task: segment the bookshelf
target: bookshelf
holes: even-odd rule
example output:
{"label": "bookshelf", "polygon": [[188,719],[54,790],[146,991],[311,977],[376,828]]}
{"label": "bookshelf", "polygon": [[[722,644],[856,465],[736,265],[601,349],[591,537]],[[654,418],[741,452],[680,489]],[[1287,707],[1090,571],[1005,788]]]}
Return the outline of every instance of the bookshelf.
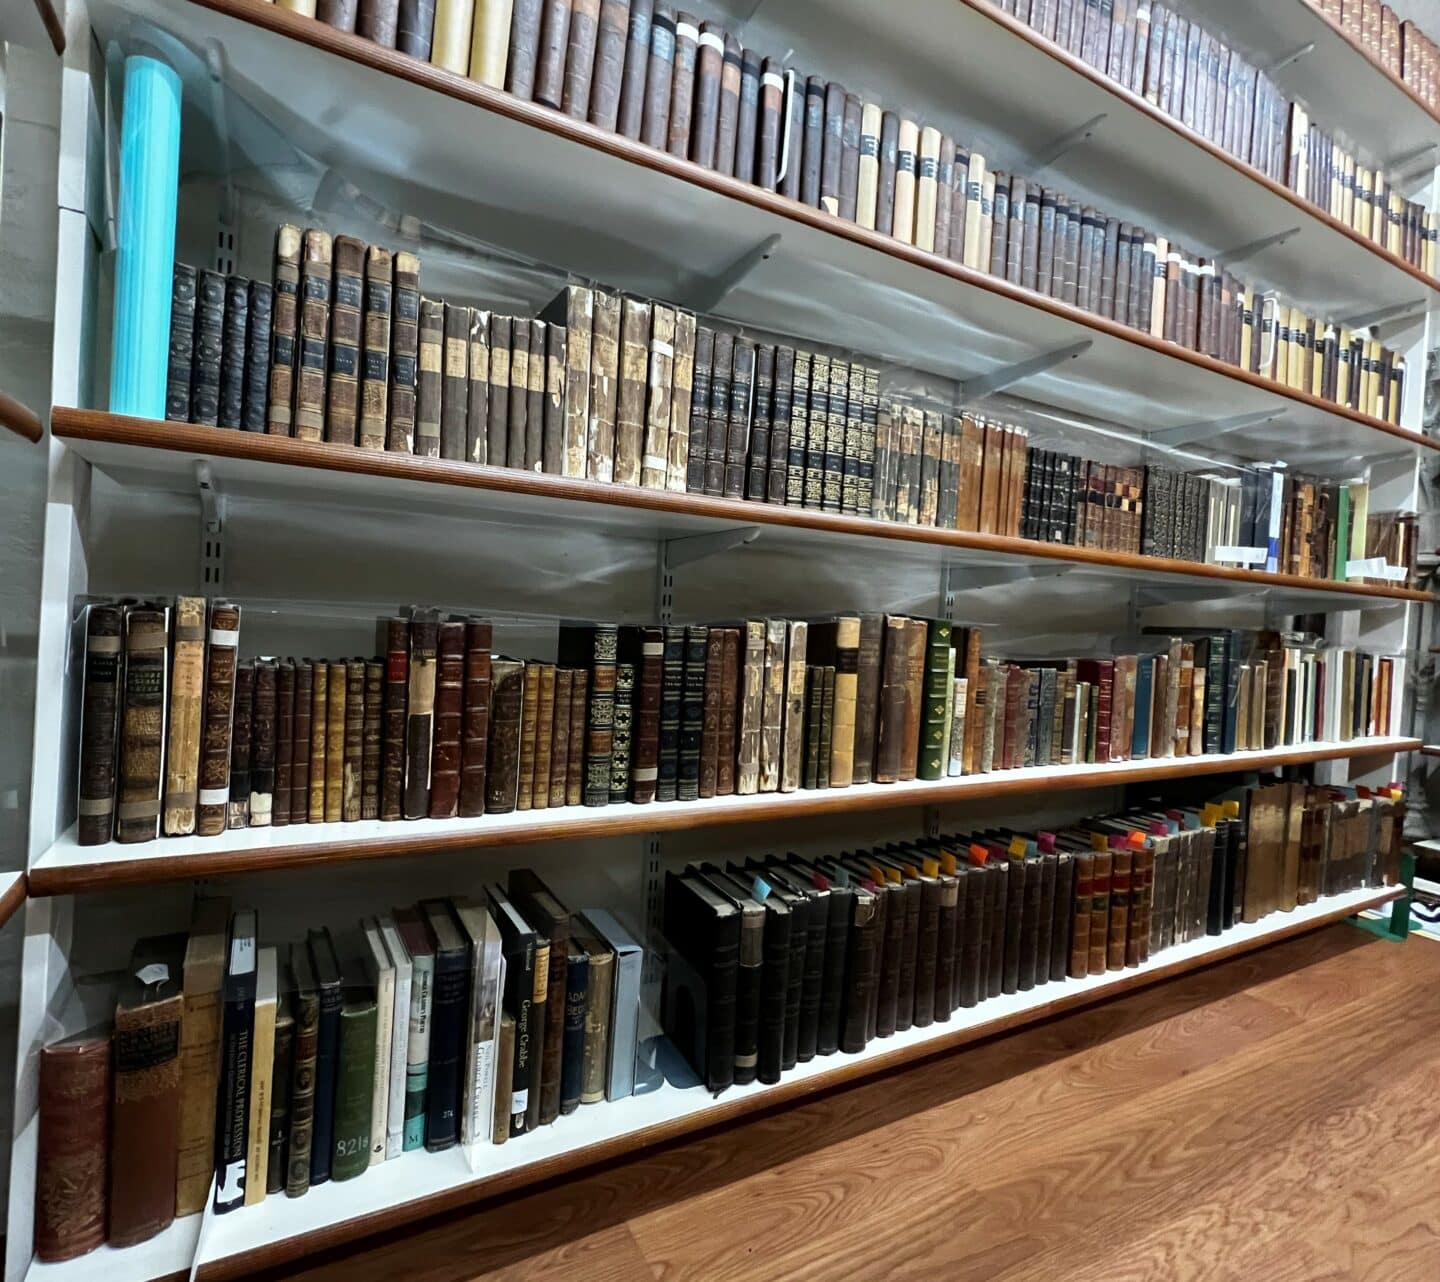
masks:
{"label": "bookshelf", "polygon": [[157,1239],[120,1252],[107,1247],[65,1264],[31,1266],[27,1282],[78,1282],[122,1276],[143,1282],[195,1268],[200,1282],[226,1282],[322,1250],[626,1155],[871,1076],[1231,958],[1399,898],[1402,888],[1355,891],[1233,929],[1220,939],[1203,939],[1180,945],[1135,970],[1097,976],[987,1001],[973,1010],[959,1010],[947,1021],[872,1042],[860,1055],[818,1058],[799,1066],[780,1083],[732,1088],[717,1100],[701,1089],[678,1089],[658,1076],[651,1089],[619,1103],[583,1110],[530,1137],[537,1145],[514,1143],[493,1150],[494,1163],[473,1173],[455,1149],[438,1155],[414,1153],[386,1163],[353,1184],[324,1184],[298,1200],[270,1197],[258,1207],[215,1219],[202,1228],[195,1216],[177,1221]]}
{"label": "bookshelf", "polygon": [[43,437],[44,429],[41,419],[32,409],[5,393],[0,391],[0,425],[17,436],[32,443],[38,443]]}
{"label": "bookshelf", "polygon": [[[1006,163],[1103,112],[1096,138],[1053,164],[1056,184],[1121,187],[1109,205],[1190,235],[1197,249],[1225,250],[1300,227],[1245,266],[1295,298],[1356,315],[1401,309],[1384,333],[1411,368],[1401,427],[1321,401],[306,20],[259,0],[97,0],[77,10],[64,65],[56,316],[57,342],[49,433],[20,419],[49,458],[27,897],[0,885],[0,903],[25,921],[6,1278],[145,1282],[198,1268],[204,1279],[230,1278],[716,1125],[1245,952],[1397,897],[1398,888],[1350,892],[1167,950],[1141,967],[997,998],[940,1023],[803,1065],[776,1084],[708,1093],[665,1083],[623,1102],[593,1107],[487,1153],[473,1172],[458,1150],[403,1158],[293,1200],[276,1197],[203,1226],[191,1216],[145,1244],[48,1266],[32,1262],[39,1050],[85,975],[123,964],[120,940],[183,926],[196,884],[255,903],[277,938],[293,938],[316,902],[338,917],[429,893],[461,893],[530,861],[578,904],[614,902],[639,921],[665,867],[721,852],[885,839],[937,823],[1047,822],[1114,805],[1127,785],[1211,783],[1305,765],[1319,782],[1385,783],[1422,744],[1409,734],[1264,752],[1004,771],[943,781],[409,823],[320,824],[82,849],[73,839],[76,743],[76,603],[86,597],[194,589],[206,525],[223,499],[224,593],[252,607],[246,653],[331,653],[398,600],[450,601],[497,618],[524,647],[560,617],[693,621],[725,615],[858,609],[942,613],[1014,633],[1018,644],[1100,648],[1143,622],[1259,627],[1297,613],[1326,614],[1328,639],[1384,652],[1413,650],[1428,591],[1310,579],[887,523],[795,508],[634,489],[105,414],[109,318],[107,208],[118,85],[102,50],[162,47],[185,79],[186,130],[218,163],[186,169],[181,234],[187,261],[207,264],[217,229],[235,243],[230,271],[267,273],[276,213],[382,241],[452,232],[440,288],[468,301],[508,270],[525,279],[513,308],[529,307],[532,262],[962,382],[1088,342],[1089,347],[1017,389],[1044,408],[1145,433],[1177,429],[1239,461],[1275,458],[1334,473],[1370,466],[1375,510],[1415,506],[1419,468],[1440,444],[1419,432],[1435,285],[979,0],[924,0],[898,7],[892,40],[864,40],[877,8],[854,0],[776,0],[749,11],[755,32],[811,31],[798,56],[818,70],[870,85],[972,131]],[[937,68],[960,50],[975,72],[963,102],[940,95]],[[718,554],[671,564],[676,541],[697,537]],[[934,44],[910,94],[904,48]],[[1015,85],[1039,80],[1051,91],[1016,102]],[[372,206],[404,223],[365,222]]]}
{"label": "bookshelf", "polygon": [[[827,342],[962,381],[1089,341],[1089,350],[1025,381],[1025,393],[1059,407],[1155,430],[1201,426],[1269,412],[1283,414],[1283,435],[1256,429],[1244,441],[1262,455],[1279,440],[1293,460],[1435,448],[1422,434],[1341,407],[977,271],[436,68],[256,0],[192,0],[115,5],[102,0],[93,9],[97,30],[123,47],[158,22],[193,50],[217,38],[233,65],[246,67],[238,103],[210,125],[219,135],[232,119],[248,121],[258,149],[305,154],[324,167],[346,166],[372,191],[416,217],[455,222],[514,251],[620,287],[679,298],[727,289],[718,313],[728,319]],[[1381,299],[1370,291],[1389,275],[1368,248],[1339,291],[1356,316],[1415,301],[1415,281]],[[202,105],[214,98],[202,59],[180,62],[188,101]],[[726,274],[777,234],[766,260],[733,282]],[[1271,221],[1216,241],[1236,245],[1276,231]],[[1410,376],[1404,424],[1416,421],[1422,379]],[[441,194],[453,187],[487,192],[483,206]],[[585,218],[561,215],[566,234],[555,240],[557,213],[579,206]],[[1327,242],[1321,264],[1346,257]],[[319,120],[344,120],[345,130],[317,129]],[[422,136],[407,123],[423,116],[430,123]],[[352,64],[337,77],[333,54]],[[273,130],[253,123],[258,112],[274,124]]]}
{"label": "bookshelf", "polygon": [[27,880],[25,872],[11,872],[0,875],[0,927],[4,926],[23,906],[27,893]]}

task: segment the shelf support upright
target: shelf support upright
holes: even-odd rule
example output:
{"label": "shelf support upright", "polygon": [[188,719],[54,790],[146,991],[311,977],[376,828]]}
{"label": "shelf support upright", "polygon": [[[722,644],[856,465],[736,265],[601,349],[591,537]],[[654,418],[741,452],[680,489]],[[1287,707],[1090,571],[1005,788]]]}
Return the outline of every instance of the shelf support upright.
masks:
{"label": "shelf support upright", "polygon": [[1045,373],[1068,361],[1076,359],[1093,347],[1093,340],[1087,339],[1044,353],[1032,358],[1003,367],[989,374],[977,376],[962,382],[959,387],[959,396],[961,404],[969,404],[1010,387],[1022,381]]}
{"label": "shelf support upright", "polygon": [[201,593],[208,596],[222,594],[224,586],[224,543],[225,499],[216,489],[209,465],[200,461],[196,466],[196,486],[201,509],[200,518],[199,561]]}

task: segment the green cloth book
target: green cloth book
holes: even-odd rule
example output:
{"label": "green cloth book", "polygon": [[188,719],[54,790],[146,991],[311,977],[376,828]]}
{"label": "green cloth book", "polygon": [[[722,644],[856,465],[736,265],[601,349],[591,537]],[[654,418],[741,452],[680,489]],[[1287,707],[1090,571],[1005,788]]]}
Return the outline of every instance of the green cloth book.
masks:
{"label": "green cloth book", "polygon": [[343,1001],[340,1016],[339,1052],[334,1103],[332,1178],[338,1181],[356,1177],[368,1169],[370,1158],[370,1137],[374,1084],[377,1007],[374,988],[368,983],[362,959],[356,954],[345,958]]}
{"label": "green cloth book", "polygon": [[947,710],[952,706],[954,661],[951,651],[953,628],[949,620],[928,619],[922,691],[921,719],[917,777],[922,780],[938,781],[946,775],[948,768],[948,737],[946,733]]}

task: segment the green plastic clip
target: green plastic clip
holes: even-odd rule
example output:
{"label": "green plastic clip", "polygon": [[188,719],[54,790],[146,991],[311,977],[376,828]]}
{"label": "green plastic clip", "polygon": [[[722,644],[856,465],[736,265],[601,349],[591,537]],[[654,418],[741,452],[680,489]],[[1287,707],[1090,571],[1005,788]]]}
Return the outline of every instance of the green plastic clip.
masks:
{"label": "green plastic clip", "polygon": [[1395,942],[1405,942],[1410,932],[1410,912],[1417,861],[1412,850],[1401,856],[1400,881],[1407,893],[1392,902],[1388,919],[1355,916],[1348,919],[1351,924],[1380,938]]}

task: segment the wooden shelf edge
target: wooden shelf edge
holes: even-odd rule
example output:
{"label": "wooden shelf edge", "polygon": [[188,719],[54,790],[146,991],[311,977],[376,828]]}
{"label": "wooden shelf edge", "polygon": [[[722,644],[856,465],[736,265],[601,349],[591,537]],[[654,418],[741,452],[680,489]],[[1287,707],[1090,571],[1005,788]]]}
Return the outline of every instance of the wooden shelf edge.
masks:
{"label": "wooden shelf edge", "polygon": [[1436,599],[1425,590],[1278,574],[995,535],[931,528],[763,503],[654,490],[487,466],[266,435],[57,407],[52,413],[52,431],[59,439],[98,442],[183,453],[197,452],[250,461],[428,483],[485,492],[497,492],[667,514],[711,518],[744,524],[800,529],[954,549],[1045,559],[1074,565],[1147,572],[1305,592],[1348,595],[1384,603]]}
{"label": "wooden shelf edge", "polygon": [[993,0],[956,0],[1004,27],[1009,33],[1107,92],[1134,111],[1167,128],[1178,137],[1200,149],[1254,183],[1282,199],[1329,230],[1361,247],[1382,263],[1411,277],[1433,293],[1440,293],[1440,282],[1398,255],[1368,239],[1317,204],[1247,162],[1231,154],[1173,116],[1029,26],[1014,15],[1001,10]]}
{"label": "wooden shelf edge", "polygon": [[714,1108],[607,1140],[401,1204],[354,1221],[327,1226],[304,1235],[274,1242],[200,1266],[197,1276],[205,1282],[223,1282],[391,1230],[613,1160],[632,1157],[644,1151],[683,1138],[694,1138],[727,1126],[743,1118],[779,1109],[900,1068],[942,1056],[970,1044],[1111,1000],[1134,990],[1207,968],[1325,926],[1403,896],[1405,887],[1377,888],[1374,894],[1358,900],[1350,896],[1330,911],[1280,924],[1260,936],[1237,940],[1196,957],[1187,957],[1132,973],[1121,972],[1113,983],[1058,996],[1044,1005],[939,1034],[920,1043],[847,1063],[802,1079],[785,1080],[763,1091],[719,1103]]}
{"label": "wooden shelf edge", "polygon": [[25,440],[32,442],[38,442],[42,439],[44,431],[42,422],[39,416],[27,406],[4,392],[0,392],[0,425]]}
{"label": "wooden shelf edge", "polygon": [[[1212,775],[1379,754],[1390,755],[1421,748],[1420,739],[1389,737],[1255,753],[1152,759],[1119,767],[1087,765],[1066,767],[1038,776],[1033,768],[969,776],[955,780],[855,786],[851,788],[620,807],[574,807],[528,812],[527,821],[487,825],[485,819],[453,821],[453,829],[419,832],[402,820],[384,824],[381,838],[346,837],[347,823],[327,824],[322,840],[286,844],[283,827],[265,832],[275,844],[226,847],[227,833],[214,839],[214,851],[165,855],[166,837],[134,847],[155,852],[146,857],[46,864],[45,854],[29,871],[29,894],[40,897],[263,871],[287,870],[453,850],[493,848],[781,821],[825,814],[861,813],[914,806],[956,804],[983,799]],[[92,848],[98,854],[122,849],[114,842]]]}
{"label": "wooden shelf edge", "polygon": [[0,874],[0,878],[4,878],[3,888],[0,892],[0,928],[2,928],[21,907],[27,898],[27,878],[24,872]]}
{"label": "wooden shelf edge", "polygon": [[63,56],[66,48],[66,40],[63,25],[51,0],[33,0],[41,21],[45,28],[53,49],[57,56]]}
{"label": "wooden shelf edge", "polygon": [[610,132],[440,68],[260,0],[188,0],[194,4],[463,102],[498,114],[778,216],[842,238],[920,268],[1167,357],[1256,388],[1296,404],[1319,410],[1420,447],[1440,451],[1440,439],[1333,403],[1304,391],[1283,387],[1272,380],[982,272],[792,200]]}

